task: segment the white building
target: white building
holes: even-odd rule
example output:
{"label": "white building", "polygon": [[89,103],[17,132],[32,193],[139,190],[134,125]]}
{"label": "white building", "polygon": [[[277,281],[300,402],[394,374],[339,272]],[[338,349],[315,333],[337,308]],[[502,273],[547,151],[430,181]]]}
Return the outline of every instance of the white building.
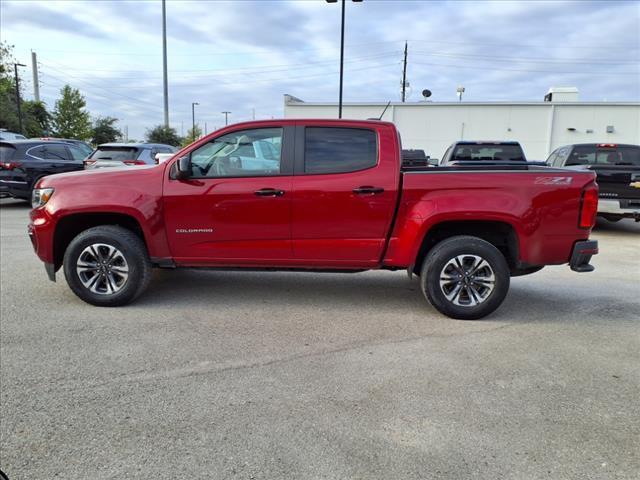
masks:
{"label": "white building", "polygon": [[[381,119],[395,123],[401,133],[403,148],[423,149],[431,157],[440,158],[451,143],[458,140],[514,140],[521,142],[527,157],[532,160],[545,160],[550,152],[558,146],[575,143],[625,143],[640,144],[640,102],[579,102],[577,89],[570,87],[550,89],[543,102],[421,102],[391,103]],[[285,118],[337,118],[337,103],[319,103],[307,102],[285,94],[284,114]],[[343,103],[343,119],[379,118],[387,103]]]}

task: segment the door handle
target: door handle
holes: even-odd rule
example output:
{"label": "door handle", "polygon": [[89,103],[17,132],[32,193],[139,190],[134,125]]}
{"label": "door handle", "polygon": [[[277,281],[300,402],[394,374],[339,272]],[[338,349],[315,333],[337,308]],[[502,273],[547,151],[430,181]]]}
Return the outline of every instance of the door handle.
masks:
{"label": "door handle", "polygon": [[353,188],[353,193],[357,194],[358,195],[372,195],[379,194],[384,192],[384,188],[379,187],[367,186],[361,186],[354,189]]}
{"label": "door handle", "polygon": [[271,188],[264,188],[253,192],[257,196],[272,197],[283,196],[285,192],[282,190],[275,189]]}

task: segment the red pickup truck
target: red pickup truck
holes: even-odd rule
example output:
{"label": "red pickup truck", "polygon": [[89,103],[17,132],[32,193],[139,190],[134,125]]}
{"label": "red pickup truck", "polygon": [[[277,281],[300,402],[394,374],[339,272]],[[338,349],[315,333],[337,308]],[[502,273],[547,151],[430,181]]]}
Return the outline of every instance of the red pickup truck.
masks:
{"label": "red pickup truck", "polygon": [[392,123],[376,121],[314,120],[272,120],[236,124],[213,133],[178,152],[171,160],[156,166],[76,172],[44,177],[34,189],[29,235],[51,281],[61,266],[72,292],[87,302],[101,306],[117,306],[131,302],[147,288],[152,268],[199,267],[210,268],[357,272],[370,269],[403,270],[419,275],[422,292],[437,310],[453,318],[476,319],[493,312],[506,297],[511,276],[533,273],[545,265],[569,263],[575,272],[591,271],[590,257],[597,252],[597,242],[588,240],[597,210],[598,192],[594,173],[525,165],[434,167],[402,167],[400,135]]}

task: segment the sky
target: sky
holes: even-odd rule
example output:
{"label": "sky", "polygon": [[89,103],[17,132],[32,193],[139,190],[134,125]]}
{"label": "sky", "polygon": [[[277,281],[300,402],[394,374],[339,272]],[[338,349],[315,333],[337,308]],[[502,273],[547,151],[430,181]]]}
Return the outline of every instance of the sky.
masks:
{"label": "sky", "polygon": [[[441,1],[365,0],[359,4],[347,0],[344,101],[399,101],[404,43],[408,42],[409,101],[420,101],[423,88],[432,90],[432,101],[457,101],[456,86],[465,86],[463,101],[540,101],[551,86],[577,86],[584,101],[640,101],[640,1]],[[191,127],[191,103],[196,101],[196,122],[209,132],[224,125],[223,111],[230,111],[229,122],[283,117],[284,93],[309,101],[337,101],[339,76],[340,4],[316,0],[273,1],[227,0],[167,0],[167,17],[170,123],[180,133]],[[37,53],[41,97],[51,109],[65,82],[82,91],[92,116],[111,116],[119,119],[118,127],[128,130],[129,139],[142,139],[147,129],[163,122],[161,0],[131,1],[60,1],[0,0],[0,40],[14,45],[14,57],[28,66],[20,70],[26,98],[33,98],[31,50]]]}

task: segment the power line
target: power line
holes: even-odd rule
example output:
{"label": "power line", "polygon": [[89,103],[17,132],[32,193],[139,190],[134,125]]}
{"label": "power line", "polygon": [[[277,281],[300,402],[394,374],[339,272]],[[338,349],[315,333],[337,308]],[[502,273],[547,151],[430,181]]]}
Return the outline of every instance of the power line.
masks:
{"label": "power line", "polygon": [[[550,70],[528,69],[515,69],[490,66],[466,65],[460,65],[444,64],[425,62],[413,62],[414,64],[444,67],[471,69],[477,69],[501,71],[530,72],[539,73],[562,74],[571,74],[594,75],[604,75],[611,76],[613,72],[607,71],[600,71],[596,72],[584,71],[568,71]],[[638,75],[638,72],[615,72],[614,75]]]}
{"label": "power line", "polygon": [[[203,69],[169,70],[170,73],[193,73],[200,72],[205,73],[212,72],[231,73],[229,72],[250,73],[269,73],[272,71],[287,71],[294,69],[316,68],[316,66],[334,64],[335,60],[328,60],[326,61],[304,62],[289,64],[260,65],[253,67]],[[148,69],[143,70],[125,69],[96,69],[92,68],[82,69],[71,67],[56,61],[48,60],[59,65],[67,70],[76,71],[117,72],[137,73],[135,72],[147,73]],[[360,57],[356,57],[344,63],[356,63],[373,59],[377,59],[390,57],[398,55],[397,51],[386,52]]]}
{"label": "power line", "polygon": [[460,58],[472,58],[491,59],[500,61],[517,62],[544,63],[548,63],[555,64],[560,63],[564,64],[568,63],[590,65],[638,65],[638,62],[632,61],[594,61],[586,59],[549,58],[531,57],[515,57],[499,56],[480,54],[449,53],[437,52],[427,52],[416,50],[413,54],[428,56],[438,56]]}

